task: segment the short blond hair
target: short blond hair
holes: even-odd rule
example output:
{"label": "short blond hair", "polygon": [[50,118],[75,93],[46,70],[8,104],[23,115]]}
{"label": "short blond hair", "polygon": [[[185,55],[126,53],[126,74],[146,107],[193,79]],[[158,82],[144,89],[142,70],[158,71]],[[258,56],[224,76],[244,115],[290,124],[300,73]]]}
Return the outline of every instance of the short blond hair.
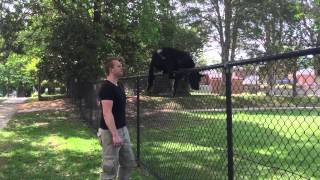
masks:
{"label": "short blond hair", "polygon": [[107,75],[109,75],[110,71],[110,68],[111,70],[114,66],[114,63],[112,62],[117,61],[118,61],[122,63],[124,62],[124,59],[121,57],[108,57],[104,63],[104,68]]}

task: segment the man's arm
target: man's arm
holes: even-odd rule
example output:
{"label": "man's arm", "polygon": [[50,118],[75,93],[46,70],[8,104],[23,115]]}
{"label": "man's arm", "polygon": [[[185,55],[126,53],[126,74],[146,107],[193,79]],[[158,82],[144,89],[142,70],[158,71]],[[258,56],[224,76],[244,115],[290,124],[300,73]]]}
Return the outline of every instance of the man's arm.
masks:
{"label": "man's arm", "polygon": [[103,116],[106,124],[108,128],[112,135],[112,139],[114,147],[115,146],[120,146],[123,142],[123,141],[120,137],[118,133],[117,129],[115,125],[114,117],[112,113],[113,100],[102,100],[101,103],[103,112]]}

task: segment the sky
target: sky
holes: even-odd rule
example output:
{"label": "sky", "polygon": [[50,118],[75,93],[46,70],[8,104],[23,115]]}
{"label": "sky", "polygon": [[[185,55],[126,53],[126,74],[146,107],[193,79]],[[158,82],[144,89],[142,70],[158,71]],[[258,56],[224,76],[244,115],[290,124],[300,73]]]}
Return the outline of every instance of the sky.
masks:
{"label": "sky", "polygon": [[204,57],[206,61],[207,65],[209,65],[221,63],[221,56],[219,54],[219,50],[220,50],[219,46],[214,45],[213,47],[209,47],[207,46],[209,45],[205,46],[203,50],[204,54]]}

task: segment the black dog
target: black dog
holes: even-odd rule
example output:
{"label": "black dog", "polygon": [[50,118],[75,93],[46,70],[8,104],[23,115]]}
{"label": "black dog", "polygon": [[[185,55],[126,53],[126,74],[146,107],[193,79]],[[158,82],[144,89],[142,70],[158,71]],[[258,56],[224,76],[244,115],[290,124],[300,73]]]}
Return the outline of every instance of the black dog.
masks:
{"label": "black dog", "polygon": [[[175,79],[174,84],[174,90],[173,95],[175,95],[177,87],[179,80],[185,75],[179,74],[175,74],[174,76],[174,72],[183,69],[187,69],[194,68],[195,64],[191,57],[189,53],[172,48],[162,48],[153,53],[153,54],[149,69],[148,86],[148,91],[150,90],[153,85],[154,77],[154,67],[158,70],[163,71],[164,74],[169,74],[169,78],[171,79]],[[187,78],[188,76],[189,83],[192,89],[199,90],[199,83],[201,79],[202,75],[198,72],[193,71],[193,72],[188,73]]]}

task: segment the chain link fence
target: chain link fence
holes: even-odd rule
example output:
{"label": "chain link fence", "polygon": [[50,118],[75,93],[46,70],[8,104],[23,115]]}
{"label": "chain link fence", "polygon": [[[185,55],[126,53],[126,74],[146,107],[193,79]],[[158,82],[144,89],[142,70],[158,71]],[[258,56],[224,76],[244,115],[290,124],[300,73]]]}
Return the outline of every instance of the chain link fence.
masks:
{"label": "chain link fence", "polygon": [[[128,97],[127,104],[127,120],[131,133],[131,137],[139,164],[146,169],[158,179],[254,179],[320,179],[320,88],[319,69],[312,68],[314,63],[319,60],[315,54],[320,54],[320,48],[315,48],[271,56],[204,67],[182,72],[186,74],[192,71],[198,71],[203,75],[199,90],[190,90],[186,80],[180,81],[176,96],[172,96],[172,81],[166,76],[157,75],[151,92],[146,92],[147,76],[128,77],[121,79]],[[99,103],[96,98],[96,94],[101,82],[87,86],[86,93],[79,98],[75,98],[74,102],[78,104],[83,118],[85,119],[97,130],[101,113]]]}

